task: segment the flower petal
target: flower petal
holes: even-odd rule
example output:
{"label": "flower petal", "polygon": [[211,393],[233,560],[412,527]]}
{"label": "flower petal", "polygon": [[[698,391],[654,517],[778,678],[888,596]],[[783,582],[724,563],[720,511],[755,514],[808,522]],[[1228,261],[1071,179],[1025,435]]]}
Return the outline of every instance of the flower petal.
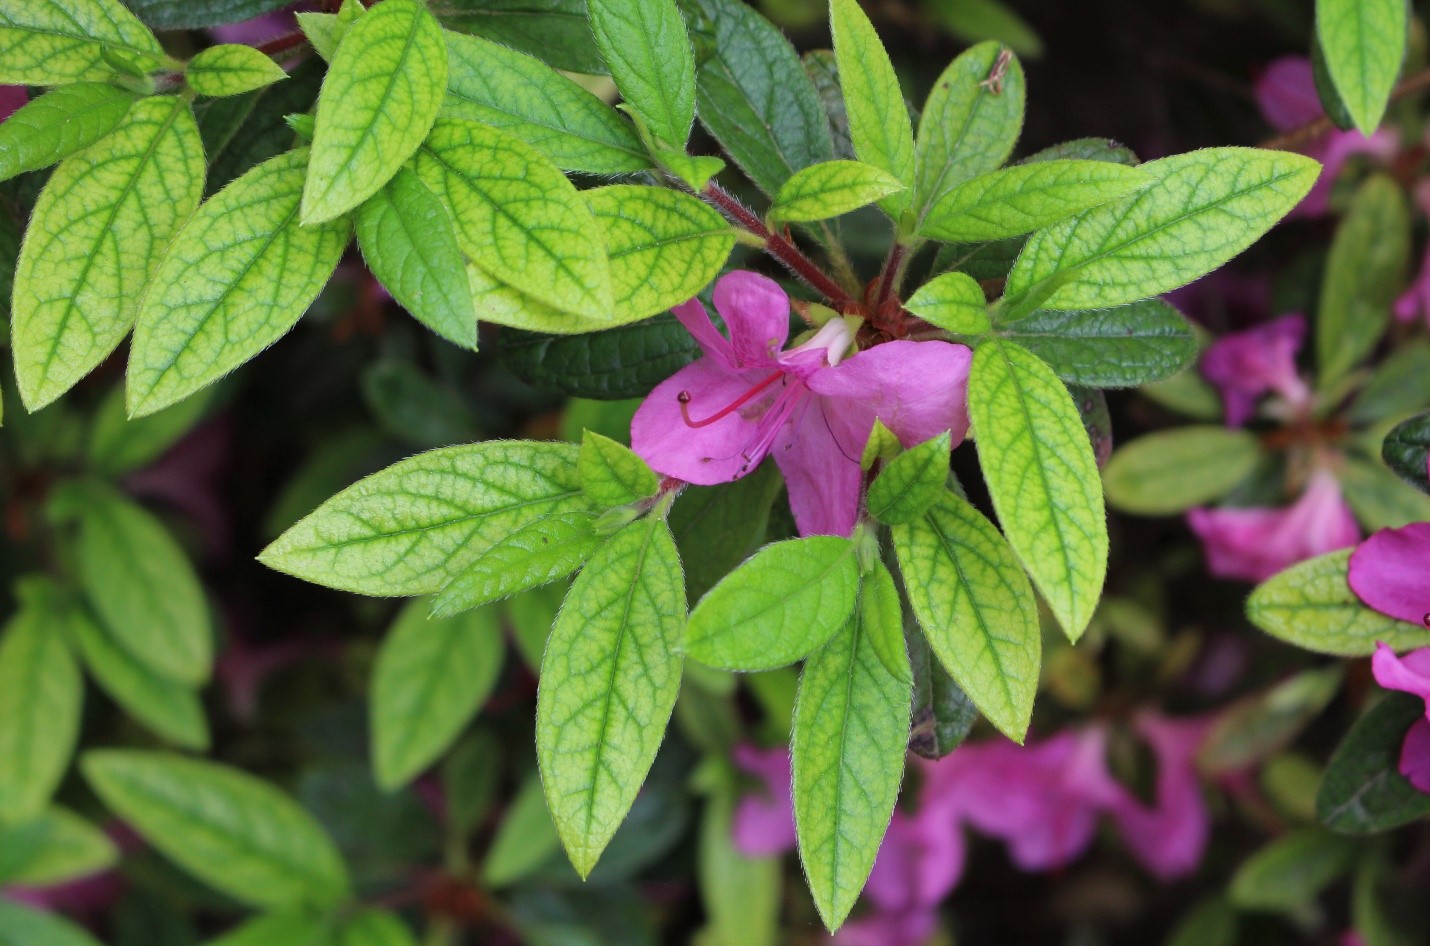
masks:
{"label": "flower petal", "polygon": [[756,411],[735,411],[705,426],[691,427],[685,420],[680,399],[682,391],[692,395],[686,409],[697,418],[711,417],[743,396],[761,380],[759,368],[733,373],[712,359],[703,358],[683,368],[655,388],[638,409],[631,423],[632,448],[656,471],[698,485],[709,485],[736,480],[757,465],[742,455],[755,438],[758,425],[745,415]]}
{"label": "flower petal", "polygon": [[1394,529],[1381,530],[1362,543],[1350,557],[1349,582],[1352,589],[1365,604],[1382,613],[1417,625],[1430,623],[1430,523],[1421,522]]}
{"label": "flower petal", "polygon": [[861,478],[860,455],[862,444],[853,452],[838,440],[830,411],[830,399],[814,396],[806,399],[785,429],[773,453],[786,482],[790,505],[801,535],[851,535],[857,520]]}
{"label": "flower petal", "polygon": [[1305,56],[1285,56],[1270,62],[1255,83],[1255,97],[1263,117],[1277,132],[1286,132],[1319,119],[1324,114],[1315,86],[1311,61]]}
{"label": "flower petal", "polygon": [[696,340],[705,354],[722,366],[733,371],[737,366],[734,350],[731,344],[715,327],[701,301],[696,297],[674,307],[670,310]]}
{"label": "flower petal", "polygon": [[1413,724],[1404,741],[1398,770],[1419,791],[1430,795],[1430,720],[1420,719]]}
{"label": "flower petal", "polygon": [[790,304],[788,296],[776,282],[759,274],[743,271],[734,271],[721,278],[716,284],[713,295],[715,308],[726,325],[738,364],[743,367],[769,364],[784,346],[789,332]]}
{"label": "flower petal", "polygon": [[747,743],[735,746],[732,755],[736,766],[762,783],[761,788],[743,796],[734,813],[733,836],[736,848],[748,858],[780,854],[795,848],[796,838],[791,790],[791,762],[788,750],[783,746],[765,751]]}
{"label": "flower petal", "polygon": [[1148,712],[1137,719],[1136,726],[1151,748],[1157,760],[1156,804],[1148,806],[1124,788],[1113,812],[1127,846],[1147,869],[1164,881],[1190,874],[1200,863],[1210,834],[1210,819],[1195,768],[1195,757],[1209,729],[1209,719],[1173,720]]}
{"label": "flower petal", "polygon": [[1276,391],[1289,401],[1299,403],[1309,396],[1309,390],[1299,376],[1295,360],[1307,334],[1304,316],[1294,314],[1279,318],[1250,330],[1228,334],[1210,345],[1201,360],[1201,374],[1221,390],[1228,426],[1242,426],[1252,417],[1258,398],[1271,391]]}
{"label": "flower petal", "polygon": [[840,401],[832,405],[849,445],[861,452],[876,417],[892,430],[907,448],[949,430],[956,445],[968,433],[967,380],[973,353],[965,346],[940,341],[893,341],[860,352],[837,365],[814,373],[807,382],[812,391]]}
{"label": "flower petal", "polygon": [[1377,683],[1384,688],[1409,693],[1427,701],[1427,718],[1430,718],[1430,648],[1424,648],[1410,653],[1402,658],[1397,656],[1392,649],[1383,643],[1379,643],[1372,658],[1372,670]]}

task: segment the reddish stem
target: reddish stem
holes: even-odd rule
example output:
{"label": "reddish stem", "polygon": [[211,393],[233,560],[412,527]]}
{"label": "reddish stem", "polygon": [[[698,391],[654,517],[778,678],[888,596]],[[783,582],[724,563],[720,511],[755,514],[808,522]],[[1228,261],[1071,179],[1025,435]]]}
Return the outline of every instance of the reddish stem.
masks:
{"label": "reddish stem", "polygon": [[846,313],[863,308],[836,281],[826,274],[783,234],[770,230],[757,215],[743,205],[739,200],[712,181],[699,195],[719,209],[731,220],[764,240],[767,251],[796,275]]}
{"label": "reddish stem", "polygon": [[254,48],[267,55],[272,56],[306,44],[308,38],[300,31],[294,31],[261,44]]}
{"label": "reddish stem", "polygon": [[873,306],[875,312],[882,311],[883,307],[892,297],[896,284],[901,272],[907,249],[902,243],[896,242],[891,249],[882,273],[880,282]]}

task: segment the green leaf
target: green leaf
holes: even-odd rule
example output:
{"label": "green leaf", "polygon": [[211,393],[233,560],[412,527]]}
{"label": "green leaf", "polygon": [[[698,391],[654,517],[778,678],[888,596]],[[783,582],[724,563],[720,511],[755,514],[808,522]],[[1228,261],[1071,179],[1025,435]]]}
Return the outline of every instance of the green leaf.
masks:
{"label": "green leaf", "polygon": [[17,614],[9,620],[0,639],[0,821],[23,821],[40,815],[65,773],[76,743],[83,700],[82,677],[64,640],[62,611],[47,585],[44,593],[23,602]]}
{"label": "green leaf", "polygon": [[550,636],[541,668],[537,710],[537,750],[547,802],[571,862],[584,879],[590,872],[634,801],[660,745],[679,690],[682,660],[676,649],[684,626],[685,594],[678,555],[667,525],[655,516],[630,524],[607,541],[575,580]]}
{"label": "green leaf", "polygon": [[908,746],[911,751],[927,759],[938,760],[953,752],[963,743],[979,716],[978,710],[934,655],[917,621],[906,609],[904,628],[906,648],[914,683],[911,732]]}
{"label": "green leaf", "polygon": [[478,37],[446,33],[449,58],[448,93],[442,112],[447,117],[468,119],[506,130],[550,158],[558,166],[566,170],[603,174],[631,173],[649,169],[652,164],[634,128],[611,107],[580,85],[535,58]]}
{"label": "green leaf", "polygon": [[1211,777],[1247,770],[1285,751],[1342,691],[1344,672],[1342,665],[1333,664],[1312,670],[1301,671],[1277,684],[1236,702],[1222,711],[1215,719],[1197,754],[1197,764],[1200,771]]}
{"label": "green leaf", "polygon": [[463,348],[476,348],[476,315],[471,288],[452,219],[436,195],[411,171],[404,168],[382,189],[362,205],[356,216],[356,232],[362,255],[375,276],[402,306],[435,332]]}
{"label": "green leaf", "polygon": [[886,669],[873,644],[874,634],[903,635],[900,599],[891,575],[879,564],[863,580],[858,604],[846,625],[808,659],[801,675],[792,728],[792,793],[800,857],[824,926],[833,931],[843,923],[868,877],[894,809],[903,772],[910,718],[910,681],[897,679]]}
{"label": "green leaf", "polygon": [[783,888],[782,858],[778,857],[748,857],[735,846],[733,829],[734,815],[738,803],[733,788],[725,787],[704,806],[699,832],[697,852],[697,874],[701,899],[707,915],[706,925],[696,941],[705,946],[778,946],[782,937],[779,926]]}
{"label": "green leaf", "polygon": [[443,103],[448,75],[447,48],[440,25],[418,0],[387,0],[357,20],[342,39],[319,97],[312,150],[302,202],[302,220],[306,226],[330,221],[353,209],[382,188],[412,156],[430,132]]}
{"label": "green leaf", "polygon": [[1350,548],[1307,560],[1279,573],[1255,589],[1247,601],[1247,617],[1257,627],[1276,638],[1314,652],[1347,656],[1363,656],[1372,654],[1378,641],[1400,650],[1430,645],[1430,630],[1380,614],[1361,603],[1348,584]]}
{"label": "green leaf", "polygon": [[147,416],[212,383],[254,356],[288,332],[311,304],[336,268],[351,232],[346,219],[316,226],[300,226],[298,215],[307,159],[306,151],[293,151],[270,160],[243,175],[204,204],[180,232],[154,278],[139,314],[128,370],[128,404],[131,416]]}
{"label": "green leaf", "polygon": [[1033,235],[1010,274],[1004,297],[1014,316],[1041,307],[1064,309],[1106,308],[1133,302],[1175,289],[1219,267],[1253,243],[1302,199],[1318,177],[1319,164],[1299,155],[1246,148],[1208,148],[1140,165],[1159,182],[1128,198],[1085,212]]}
{"label": "green leaf", "polygon": [[1386,436],[1382,446],[1382,456],[1388,467],[1404,480],[1423,491],[1430,492],[1430,412],[1401,423]]}
{"label": "green leaf", "polygon": [[344,923],[336,935],[335,946],[418,946],[418,942],[403,920],[393,913],[383,910],[369,908],[361,910]]}
{"label": "green leaf", "polygon": [[949,469],[950,435],[945,432],[898,455],[881,471],[869,489],[866,504],[869,513],[881,522],[892,525],[908,523],[920,518],[945,492]]}
{"label": "green leaf", "polygon": [[557,167],[525,143],[505,132],[466,120],[440,119],[418,153],[415,169],[455,214],[459,242],[472,261],[492,277],[558,311],[581,317],[588,325],[607,319],[612,312],[611,273],[598,227],[578,192]]}
{"label": "green leaf", "polygon": [[691,0],[713,25],[712,49],[701,49],[697,79],[697,107],[700,121],[756,186],[772,197],[796,171],[835,158],[829,124],[815,88],[788,39],[757,11],[739,0]]}
{"label": "green leaf", "polygon": [[725,168],[726,164],[722,159],[711,156],[692,156],[682,151],[668,149],[657,146],[652,150],[657,163],[663,170],[672,175],[694,192],[701,192],[706,188],[712,178]]}
{"label": "green leaf", "polygon": [[695,112],[695,58],[685,24],[675,0],[587,0],[591,28],[597,45],[627,106],[639,116],[658,143],[680,151],[687,143]]}
{"label": "green leaf", "polygon": [[612,323],[611,315],[594,318],[553,307],[527,294],[520,289],[502,282],[485,270],[470,262],[466,269],[479,321],[535,332],[574,333],[588,333],[604,328]]}
{"label": "green leaf", "polygon": [[1408,485],[1380,464],[1350,455],[1338,475],[1346,501],[1364,528],[1369,532],[1390,528],[1398,528],[1417,522],[1430,522],[1430,496]]}
{"label": "green leaf", "polygon": [[[1025,97],[1025,80],[1021,64],[997,43],[986,41],[964,52],[945,69],[930,93],[921,116],[917,149],[918,171],[915,206],[920,225],[936,205],[956,186],[997,169],[1008,159],[1022,129]],[[1000,57],[1010,57],[1000,64]]]}
{"label": "green leaf", "polygon": [[259,556],[268,567],[323,585],[361,594],[397,596],[431,595],[462,574],[476,559],[525,524],[549,515],[588,511],[577,470],[578,448],[573,444],[508,441],[489,441],[435,450],[407,459],[363,480],[336,495],[291,528]]}
{"label": "green leaf", "polygon": [[669,188],[632,185],[611,185],[582,192],[602,234],[609,256],[617,322],[638,321],[667,310],[696,296],[720,273],[735,243],[735,233],[725,219],[716,211],[690,195]]}
{"label": "green leaf", "polygon": [[517,331],[502,331],[498,355],[503,365],[528,384],[541,390],[560,392],[575,397],[616,400],[646,396],[654,386],[700,355],[699,347],[687,329],[669,314],[641,322],[582,335],[548,335]]}
{"label": "green leaf", "polygon": [[402,610],[384,640],[374,663],[371,691],[371,717],[374,768],[378,785],[388,792],[400,788],[426,769],[450,747],[493,690],[502,666],[505,645],[493,610],[479,609],[448,618],[428,618],[426,601],[413,601]]}
{"label": "green leaf", "polygon": [[1036,692],[1041,655],[1041,633],[1032,589],[1012,550],[994,526],[967,502],[947,491],[920,519],[892,528],[894,544],[910,605],[935,655],[966,695],[996,727],[1020,744],[1025,737]]}
{"label": "green leaf", "polygon": [[88,80],[103,80],[116,72],[106,56],[107,52],[129,57],[149,69],[158,69],[166,59],[155,36],[117,0],[0,0],[0,84],[59,85]]}
{"label": "green leaf", "polygon": [[0,946],[102,946],[81,927],[55,914],[32,909],[6,899],[0,899]]}
{"label": "green leaf", "polygon": [[1399,184],[1388,175],[1378,174],[1369,178],[1357,191],[1334,237],[1326,264],[1315,322],[1319,389],[1331,390],[1376,347],[1390,324],[1394,304],[1404,285],[1410,257],[1410,216],[1406,198]]}
{"label": "green leaf", "polygon": [[1406,54],[1408,9],[1406,0],[1316,0],[1316,32],[1330,75],[1341,98],[1361,132],[1369,136],[1380,124]]}
{"label": "green leaf", "polygon": [[920,287],[906,303],[907,310],[938,328],[960,335],[980,335],[989,331],[991,326],[986,309],[986,300],[980,285],[971,277],[962,272],[943,273]]}
{"label": "green leaf", "polygon": [[559,69],[588,74],[606,74],[608,70],[598,51],[588,24],[585,0],[467,0],[429,0],[429,8],[449,29],[476,35],[537,57]]}
{"label": "green leaf", "polygon": [[190,87],[200,95],[220,97],[241,94],[259,89],[287,78],[287,73],[264,53],[250,46],[234,44],[221,44],[202,50],[189,64],[185,72],[185,77]]}
{"label": "green leaf", "polygon": [[119,126],[135,102],[135,94],[104,83],[78,83],[53,90],[25,104],[0,125],[0,180],[8,180],[23,173],[49,166],[101,140]]}
{"label": "green leaf", "polygon": [[829,161],[808,167],[796,173],[781,186],[769,212],[770,220],[800,222],[819,221],[843,215],[905,189],[906,185],[882,169],[855,161]]}
{"label": "green leaf", "polygon": [[523,523],[476,556],[459,575],[443,586],[432,607],[433,617],[450,616],[517,593],[542,586],[565,576],[583,565],[602,542],[594,512],[568,510],[551,513]]}
{"label": "green leaf", "polygon": [[326,63],[331,63],[336,54],[342,38],[351,24],[341,23],[337,14],[314,12],[298,12],[295,17],[299,27],[318,56]]}
{"label": "green leaf", "polygon": [[1195,330],[1178,311],[1161,299],[1150,299],[1110,309],[1070,311],[1040,310],[1008,327],[1003,334],[1043,359],[1063,381],[1099,388],[1133,387],[1169,378],[1191,366],[1201,349]]}
{"label": "green leaf", "polygon": [[1068,636],[1075,641],[1086,628],[1101,591],[1106,572],[1108,540],[1103,499],[1096,461],[1079,413],[1065,387],[1046,365],[1026,350],[1011,342],[987,340],[975,351],[968,391],[969,413],[976,436],[979,458],[997,513],[1009,541]]}
{"label": "green leaf", "polygon": [[1238,918],[1235,908],[1222,897],[1212,897],[1200,903],[1178,922],[1165,946],[1238,946]]}
{"label": "green leaf", "polygon": [[1353,725],[1336,750],[1327,768],[1316,797],[1317,820],[1332,830],[1347,834],[1369,834],[1395,829],[1430,814],[1430,794],[1421,793],[1400,774],[1399,766],[1407,730],[1424,716],[1424,702],[1408,694],[1390,693],[1382,697]]}
{"label": "green leaf", "polygon": [[202,395],[190,398],[169,408],[144,418],[129,421],[126,415],[123,386],[116,386],[107,395],[96,412],[90,434],[87,452],[91,468],[95,473],[112,478],[144,467],[155,461],[198,424],[211,405],[213,399]]}
{"label": "green leaf", "polygon": [[114,491],[97,485],[82,490],[77,555],[80,577],[86,596],[119,645],[155,673],[179,683],[198,685],[209,679],[213,656],[212,630],[203,590],[184,551],[159,519]]}
{"label": "green leaf", "polygon": [[686,654],[705,665],[728,670],[755,671],[785,666],[805,657],[827,641],[847,622],[856,605],[859,571],[854,546],[849,540],[832,536],[815,536],[767,545],[712,588],[692,610],[685,638]]}
{"label": "green leaf", "polygon": [[[831,27],[837,64],[855,153],[860,161],[886,171],[908,188],[915,185],[916,163],[914,137],[907,107],[889,56],[858,0],[831,0]],[[908,189],[884,198],[879,204],[896,222],[912,204],[914,191]]]}
{"label": "green leaf", "polygon": [[130,653],[110,630],[77,607],[67,613],[66,622],[70,638],[90,674],[101,689],[128,714],[158,736],[180,747],[202,751],[210,746],[209,730],[198,694],[188,686],[157,673]]}
{"label": "green leaf", "polygon": [[1375,369],[1352,403],[1346,415],[1347,419],[1354,424],[1368,424],[1401,417],[1430,407],[1430,389],[1418,383],[1419,379],[1430,377],[1430,339],[1420,338],[1399,344]]}
{"label": "green leaf", "polygon": [[755,551],[766,535],[772,505],[782,485],[778,473],[766,464],[739,480],[710,487],[686,486],[672,508],[669,520],[684,565],[688,595],[694,602]]}
{"label": "green leaf", "polygon": [[202,144],[189,106],[179,97],[153,97],[134,104],[121,126],[102,143],[65,161],[47,183],[36,206],[16,270],[13,305],[13,334],[17,379],[23,401],[32,412],[55,400],[110,354],[133,325],[146,284],[202,196],[204,173]]}
{"label": "green leaf", "polygon": [[1140,515],[1172,515],[1223,497],[1251,475],[1264,455],[1257,437],[1248,431],[1217,426],[1201,425],[1155,432],[1132,442],[1115,452],[1102,474],[1109,504],[1122,511]]}
{"label": "green leaf", "polygon": [[257,916],[226,934],[205,942],[203,946],[336,946],[333,937],[334,919],[326,914],[316,914],[307,910],[285,911]]}
{"label": "green leaf", "polygon": [[1151,186],[1157,180],[1139,168],[1101,161],[1079,160],[1056,160],[1013,166],[981,175],[947,190],[928,212],[918,230],[922,235],[946,242],[973,242],[1006,239],[1047,227],[1083,211],[1098,207]]}
{"label": "green leaf", "polygon": [[497,889],[508,886],[529,876],[547,863],[560,849],[560,839],[545,802],[540,776],[533,772],[520,786],[493,838],[482,867],[482,880],[487,886]]}
{"label": "green leaf", "polygon": [[999,0],[961,0],[951,3],[940,0],[925,0],[923,7],[942,26],[958,37],[969,42],[996,40],[1005,43],[1016,52],[1030,58],[1042,57],[1044,47],[1041,38],[1016,12]]}
{"label": "green leaf", "polygon": [[20,851],[24,858],[15,871],[0,871],[0,883],[39,887],[48,887],[98,873],[115,865],[119,859],[119,849],[104,831],[67,809],[52,805],[37,818],[18,824],[0,825],[0,851]]}
{"label": "green leaf", "polygon": [[305,904],[331,905],[346,897],[349,888],[346,871],[334,844],[309,814],[272,785],[235,769],[165,753],[130,750],[94,750],[86,754],[80,763],[87,782],[106,805],[135,828],[155,848],[198,879],[240,901],[259,908],[278,909]]}
{"label": "green leaf", "polygon": [[207,195],[215,193],[255,166],[288,150],[295,142],[294,130],[285,119],[292,114],[309,115],[316,100],[325,70],[318,58],[308,58],[294,67],[288,80],[243,96],[201,100],[194,106],[210,163]]}
{"label": "green leaf", "polygon": [[1288,833],[1266,845],[1241,864],[1232,878],[1229,889],[1231,900],[1236,906],[1249,910],[1294,911],[1309,906],[1319,894],[1349,869],[1358,850],[1354,842],[1318,828],[1301,828]]}
{"label": "green leaf", "polygon": [[204,28],[238,22],[267,14],[287,5],[286,0],[123,0],[124,4],[151,28],[168,30]]}
{"label": "green leaf", "polygon": [[578,466],[584,492],[595,507],[602,509],[626,505],[655,495],[659,487],[659,479],[644,461],[627,447],[598,433],[587,430],[583,432],[579,455]]}

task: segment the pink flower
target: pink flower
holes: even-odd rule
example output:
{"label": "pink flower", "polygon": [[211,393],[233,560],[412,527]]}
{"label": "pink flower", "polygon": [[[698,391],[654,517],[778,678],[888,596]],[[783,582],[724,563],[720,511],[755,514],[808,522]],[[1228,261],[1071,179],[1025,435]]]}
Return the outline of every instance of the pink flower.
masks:
{"label": "pink flower", "polygon": [[792,849],[796,842],[791,791],[791,764],[788,749],[780,746],[765,751],[747,743],[734,747],[733,759],[737,767],[762,783],[760,790],[745,794],[734,812],[733,832],[735,847],[747,857],[760,857],[780,854]]}
{"label": "pink flower", "polygon": [[1383,529],[1362,543],[1351,556],[1348,580],[1352,589],[1364,604],[1380,612],[1406,622],[1430,626],[1430,523],[1421,522],[1394,529]]}
{"label": "pink flower", "polygon": [[294,13],[298,11],[316,9],[316,3],[304,2],[291,5],[287,8],[237,23],[216,26],[210,29],[210,34],[217,42],[250,45],[257,45],[296,30],[297,24]]}
{"label": "pink flower", "polygon": [[1400,771],[1419,791],[1430,793],[1430,648],[1423,648],[1400,658],[1385,643],[1379,643],[1372,659],[1372,668],[1376,680],[1384,688],[1412,694],[1426,701],[1426,714],[1414,723],[1405,737],[1399,767]]}
{"label": "pink flower", "polygon": [[[1324,114],[1316,93],[1312,67],[1308,58],[1292,56],[1272,61],[1257,81],[1255,91],[1259,106],[1268,123],[1279,132],[1288,132],[1321,118]],[[1327,213],[1333,183],[1349,159],[1358,154],[1366,154],[1383,162],[1391,160],[1399,149],[1399,136],[1391,129],[1380,129],[1368,138],[1357,131],[1333,131],[1302,149],[1303,153],[1320,161],[1323,169],[1318,182],[1294,213],[1301,216],[1319,216]]]}
{"label": "pink flower", "polygon": [[1171,719],[1152,713],[1138,715],[1135,725],[1137,730],[1147,741],[1157,761],[1157,779],[1154,802],[1150,807],[1124,788],[1113,813],[1125,843],[1143,865],[1162,880],[1171,880],[1192,873],[1201,862],[1210,832],[1210,820],[1195,767],[1195,759],[1212,723],[1207,719]]}
{"label": "pink flower", "polygon": [[1243,426],[1254,415],[1257,402],[1266,393],[1275,392],[1294,409],[1306,408],[1312,398],[1311,391],[1298,372],[1295,359],[1304,341],[1307,326],[1303,316],[1296,314],[1284,316],[1252,329],[1226,335],[1208,347],[1201,360],[1200,370],[1204,377],[1220,389],[1225,407],[1227,425],[1236,427]]}
{"label": "pink flower", "polygon": [[27,89],[23,86],[9,85],[0,87],[0,121],[3,121],[28,102]]}
{"label": "pink flower", "polygon": [[[1409,322],[1421,317],[1425,321],[1430,328],[1430,243],[1427,243],[1419,272],[1409,287],[1395,302],[1394,312],[1398,321]],[[1420,181],[1415,190],[1416,202],[1425,214],[1430,215],[1430,181]]]}
{"label": "pink flower", "polygon": [[850,319],[833,319],[804,343],[785,351],[791,303],[774,281],[750,272],[734,272],[717,282],[713,301],[728,330],[728,339],[716,329],[702,304],[694,299],[672,310],[699,343],[705,355],[655,388],[638,410],[632,424],[632,446],[657,472],[705,486],[740,479],[772,452],[787,482],[791,505],[801,534],[849,535],[857,521],[862,476],[859,459],[877,417],[908,447],[950,430],[956,443],[967,433],[966,384],[972,354],[963,346],[937,341],[893,341],[851,354],[855,334]]}
{"label": "pink flower", "polygon": [[1355,544],[1360,538],[1359,528],[1341,493],[1338,481],[1329,470],[1318,469],[1311,477],[1301,497],[1290,506],[1282,508],[1198,508],[1187,512],[1188,523],[1203,544],[1211,573],[1222,578],[1261,581],[1300,561]]}

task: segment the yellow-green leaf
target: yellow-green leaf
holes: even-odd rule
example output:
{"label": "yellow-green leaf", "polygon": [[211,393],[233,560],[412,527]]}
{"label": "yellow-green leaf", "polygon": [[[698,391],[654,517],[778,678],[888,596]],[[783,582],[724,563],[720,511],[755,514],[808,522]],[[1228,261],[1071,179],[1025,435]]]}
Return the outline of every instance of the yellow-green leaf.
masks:
{"label": "yellow-green leaf", "polygon": [[78,83],[56,89],[28,102],[0,124],[0,180],[7,180],[25,172],[49,166],[95,143],[119,126],[136,101],[133,93],[106,83]]}
{"label": "yellow-green leaf", "polygon": [[287,73],[264,53],[250,46],[234,44],[221,44],[202,51],[187,66],[185,77],[191,88],[201,95],[218,97],[236,95],[255,90],[287,78]]}
{"label": "yellow-green leaf", "polygon": [[991,326],[986,307],[986,299],[981,287],[970,275],[959,272],[941,274],[918,289],[905,305],[910,312],[937,327],[956,334],[978,335],[988,332]]}
{"label": "yellow-green leaf", "polygon": [[[860,161],[886,171],[909,189],[915,182],[915,147],[912,125],[899,83],[888,54],[858,0],[833,0],[831,7],[831,24],[834,46],[854,150]],[[880,205],[895,221],[910,207],[913,191],[905,189],[881,200]]]}
{"label": "yellow-green leaf", "polygon": [[107,78],[116,72],[104,56],[107,50],[154,68],[162,66],[165,56],[155,36],[118,0],[0,0],[0,84],[59,85],[78,81]]}
{"label": "yellow-green leaf", "polygon": [[905,184],[882,169],[858,162],[841,160],[820,163],[798,171],[781,186],[769,214],[771,219],[795,222],[817,221],[839,216],[906,189]]}

